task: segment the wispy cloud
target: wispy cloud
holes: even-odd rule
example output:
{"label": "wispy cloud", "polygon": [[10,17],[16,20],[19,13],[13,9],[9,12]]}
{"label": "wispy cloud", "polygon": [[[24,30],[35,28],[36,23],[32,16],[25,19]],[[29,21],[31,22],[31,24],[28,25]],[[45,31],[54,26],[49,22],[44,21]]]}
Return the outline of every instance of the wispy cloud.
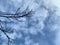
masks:
{"label": "wispy cloud", "polygon": [[[31,39],[29,38],[33,36],[30,35],[36,36],[34,35],[38,35],[38,33],[42,34],[40,35],[44,37],[40,38],[42,39],[40,40],[44,43],[45,40],[47,41],[46,42],[50,44],[51,43],[50,38],[52,36],[50,34],[50,32],[53,32],[60,29],[60,28],[58,28],[60,25],[59,26],[60,22],[59,24],[60,20],[59,21],[60,17],[59,18],[60,15],[60,4],[59,6],[60,2],[59,0],[6,0],[4,3],[4,0],[1,0],[0,3],[0,11],[5,12],[11,13],[15,13],[18,7],[20,7],[22,8],[18,11],[23,12],[28,6],[28,11],[32,10],[34,12],[30,15],[33,15],[29,18],[24,18],[26,17],[19,19],[23,21],[21,22],[19,22],[15,20],[11,20],[17,23],[11,24],[12,23],[8,24],[5,24],[6,25],[8,25],[6,27],[10,29],[10,28],[14,30],[14,32],[12,33],[6,33],[13,39],[20,38],[24,38],[25,40],[25,45],[31,45],[29,44],[34,45],[40,45],[39,40],[37,44],[37,41],[36,43]],[[57,31],[56,36],[57,36],[56,39],[56,45],[59,45],[60,43],[59,44],[60,40],[59,38],[60,38],[59,34],[60,36],[60,31]],[[3,21],[8,19],[3,18],[5,19],[1,18],[0,19],[1,20]],[[44,24],[47,19],[47,23],[46,21],[47,24],[46,25]],[[6,37],[3,35],[2,33],[2,37]],[[59,17],[58,20],[56,17]],[[44,39],[46,38],[48,38],[50,39]],[[50,37],[48,36],[47,35],[50,35],[50,36]],[[49,17],[50,14],[51,17]],[[4,25],[3,23],[3,27]],[[42,40],[44,40],[43,42]],[[42,45],[44,44],[42,44],[40,44]],[[47,45],[46,43],[45,45]],[[30,27],[27,27],[28,26]],[[45,31],[47,32],[44,32]],[[27,36],[29,37],[26,37]]]}

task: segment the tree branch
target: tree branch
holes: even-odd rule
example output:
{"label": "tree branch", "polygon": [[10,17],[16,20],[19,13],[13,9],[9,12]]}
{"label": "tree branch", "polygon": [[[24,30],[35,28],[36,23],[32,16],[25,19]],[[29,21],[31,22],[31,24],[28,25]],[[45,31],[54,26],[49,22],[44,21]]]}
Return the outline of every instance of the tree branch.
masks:
{"label": "tree branch", "polygon": [[10,43],[10,38],[4,30],[0,28],[0,30],[4,33],[8,40],[8,41],[7,45],[11,44]]}
{"label": "tree branch", "polygon": [[0,15],[0,17],[12,18],[19,18],[27,16],[29,16],[27,15],[31,13],[31,11],[27,13],[22,15],[18,14],[6,14]]}
{"label": "tree branch", "polygon": [[[2,17],[10,19],[10,18],[18,20],[17,18],[21,18],[24,17],[29,16],[29,15],[32,11],[32,10],[26,13],[25,11],[25,14],[21,13],[23,14],[17,12],[21,9],[19,8],[18,8],[15,13],[16,14],[10,14],[1,12],[3,13],[1,15],[0,13],[0,17]],[[4,30],[1,23],[5,23],[5,21],[1,21],[0,19],[0,27],[1,25],[0,30],[1,31],[5,34],[6,38],[7,36],[8,41],[7,45],[10,45],[10,37],[6,34],[8,33],[5,33],[9,31]],[[10,23],[9,21],[8,23]]]}

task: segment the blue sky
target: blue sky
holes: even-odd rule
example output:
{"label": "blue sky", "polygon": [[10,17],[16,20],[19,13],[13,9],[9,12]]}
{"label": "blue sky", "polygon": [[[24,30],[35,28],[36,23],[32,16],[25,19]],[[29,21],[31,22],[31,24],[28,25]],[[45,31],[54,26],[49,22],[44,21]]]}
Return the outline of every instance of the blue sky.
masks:
{"label": "blue sky", "polygon": [[[20,7],[20,11],[19,9],[18,13],[21,13],[25,11],[26,10],[26,12],[30,11],[31,9],[32,11],[31,15],[30,13],[31,17],[27,17],[19,18],[19,19],[21,22],[18,21],[13,19],[9,19],[2,17],[0,17],[0,20],[8,22],[12,21],[15,23],[10,22],[12,23],[2,23],[3,28],[6,30],[10,31],[11,32],[7,33],[12,40],[12,41],[11,45],[60,45],[60,35],[59,37],[60,33],[60,27],[59,29],[60,25],[60,4],[59,6],[60,2],[59,0],[0,0],[0,11],[2,15],[2,12],[7,13],[15,13],[18,8],[19,7]],[[2,41],[2,45],[6,45],[7,43],[7,39],[5,35],[0,31],[0,36],[1,34],[0,39]],[[26,9],[28,7],[27,11]]]}

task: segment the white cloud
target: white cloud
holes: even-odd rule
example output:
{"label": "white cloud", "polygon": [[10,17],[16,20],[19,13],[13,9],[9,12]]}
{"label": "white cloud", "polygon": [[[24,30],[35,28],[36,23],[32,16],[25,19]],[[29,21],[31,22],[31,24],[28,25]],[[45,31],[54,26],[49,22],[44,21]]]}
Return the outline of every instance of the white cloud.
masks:
{"label": "white cloud", "polygon": [[60,8],[60,0],[51,0],[53,4],[59,8]]}
{"label": "white cloud", "polygon": [[60,16],[60,0],[52,0],[52,4],[56,6],[57,8],[56,15],[59,16]]}
{"label": "white cloud", "polygon": [[[41,6],[33,1],[35,0],[31,0],[27,1],[29,0],[23,0],[25,1],[24,4],[21,9],[23,12],[24,8],[25,10],[26,8],[29,4],[29,8],[30,10],[33,9],[31,10],[36,11],[35,14],[34,13],[32,18],[34,22],[35,20],[35,22],[31,24],[34,26],[31,26],[28,30],[26,27],[27,24],[26,23],[25,17],[24,19],[21,19],[25,22],[21,22],[15,25],[10,26],[13,28],[18,32],[20,31],[18,30],[22,30],[25,34],[28,33],[26,34],[30,33],[34,35],[35,35],[39,32],[43,35],[45,35],[42,30],[44,27],[44,23],[43,22],[47,16],[48,12],[48,11],[42,8],[41,7],[41,10],[39,6]],[[58,15],[60,15],[60,0],[51,0],[52,2],[51,4],[50,0],[43,0],[45,1],[44,4],[48,7],[52,7],[53,5],[53,4],[57,6],[58,7],[58,11],[55,13]],[[22,0],[12,0],[8,3],[11,5],[13,4],[15,7],[16,8],[12,7],[12,9],[15,9],[19,7],[21,3]],[[20,34],[19,32],[20,35],[18,37],[18,35],[15,31],[14,33],[8,34],[12,39],[19,38],[23,37],[22,36],[21,32]],[[25,40],[25,44],[30,45],[32,43],[34,45],[39,45],[39,43],[35,43],[31,40],[30,39],[28,36]],[[59,45],[60,43],[60,35],[59,37],[60,33],[60,30],[57,34],[57,37],[55,37],[59,39],[56,39],[56,45]],[[9,9],[10,8],[3,7],[5,6],[0,5],[1,11],[5,11]],[[40,21],[36,24],[37,23],[35,23],[37,19]],[[54,29],[56,29],[58,27],[56,26]],[[4,35],[1,37],[6,37]],[[12,12],[14,11],[12,10],[11,10]],[[47,1],[47,2],[46,3],[46,1]],[[12,4],[12,2],[13,2],[13,3]],[[7,9],[4,9],[5,8]],[[54,26],[53,25],[53,27],[54,27]]]}

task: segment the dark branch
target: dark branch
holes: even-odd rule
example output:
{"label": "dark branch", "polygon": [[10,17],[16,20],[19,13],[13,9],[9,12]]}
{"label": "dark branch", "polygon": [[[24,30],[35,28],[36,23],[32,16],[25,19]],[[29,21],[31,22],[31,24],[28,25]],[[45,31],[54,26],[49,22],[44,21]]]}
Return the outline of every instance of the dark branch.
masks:
{"label": "dark branch", "polygon": [[8,44],[7,45],[11,44],[10,43],[10,38],[4,30],[0,28],[0,30],[4,33],[8,40]]}
{"label": "dark branch", "polygon": [[[25,13],[21,13],[23,14],[17,12],[21,9],[19,8],[18,8],[15,13],[16,14],[11,14],[5,13],[1,12],[3,13],[0,13],[0,17],[4,17],[10,19],[11,18],[17,20],[19,19],[17,18],[21,18],[24,17],[29,16],[30,13],[31,15],[32,10],[26,13],[26,10]],[[10,32],[5,30],[4,30],[2,26],[2,23],[6,23],[6,21],[1,21],[0,19],[0,27],[1,25],[0,30],[1,31],[4,33],[8,40],[8,44],[6,45],[10,45],[10,38],[8,34],[7,36],[7,32]],[[11,23],[9,22],[11,21],[7,22],[7,23]]]}
{"label": "dark branch", "polygon": [[28,16],[31,12],[31,11],[27,13],[22,15],[18,14],[8,14],[0,15],[0,17],[12,18],[19,18]]}

